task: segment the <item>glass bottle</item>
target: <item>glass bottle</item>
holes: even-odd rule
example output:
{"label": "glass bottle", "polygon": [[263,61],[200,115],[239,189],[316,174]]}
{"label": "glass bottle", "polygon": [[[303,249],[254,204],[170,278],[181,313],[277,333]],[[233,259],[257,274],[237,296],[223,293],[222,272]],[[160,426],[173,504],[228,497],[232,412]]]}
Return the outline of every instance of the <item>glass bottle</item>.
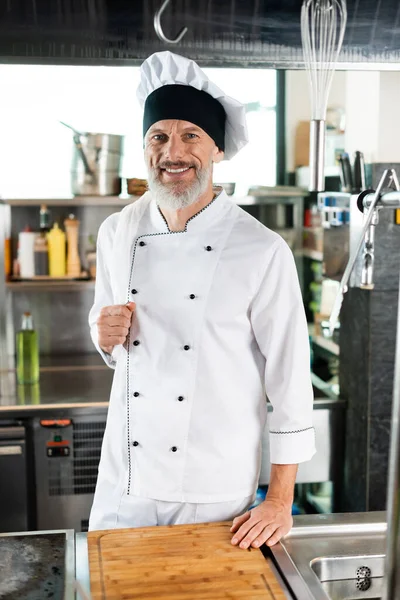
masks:
{"label": "glass bottle", "polygon": [[33,319],[31,313],[24,312],[22,319],[21,329],[17,332],[16,337],[17,371],[17,380],[19,384],[36,384],[39,380],[39,354],[38,335],[33,326]]}
{"label": "glass bottle", "polygon": [[48,208],[45,204],[42,204],[40,210],[40,230],[42,233],[46,233],[50,231],[50,216]]}

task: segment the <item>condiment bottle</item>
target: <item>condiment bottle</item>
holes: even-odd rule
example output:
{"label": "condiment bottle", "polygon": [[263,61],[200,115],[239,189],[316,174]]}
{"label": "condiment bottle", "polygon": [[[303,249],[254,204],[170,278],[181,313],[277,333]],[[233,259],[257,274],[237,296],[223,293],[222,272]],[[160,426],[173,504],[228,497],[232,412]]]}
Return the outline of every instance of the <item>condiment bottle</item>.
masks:
{"label": "condiment bottle", "polygon": [[67,237],[68,252],[67,257],[67,275],[73,277],[79,277],[81,274],[81,264],[78,249],[79,220],[77,220],[73,214],[70,214],[68,218],[64,221]]}
{"label": "condiment bottle", "polygon": [[44,233],[47,233],[50,229],[50,216],[48,208],[45,204],[42,204],[40,210],[40,231]]}
{"label": "condiment bottle", "polygon": [[64,232],[59,228],[58,223],[55,223],[52,229],[47,235],[49,258],[49,273],[51,277],[64,277],[66,273],[66,237]]}
{"label": "condiment bottle", "polygon": [[24,231],[19,233],[19,254],[20,274],[22,278],[30,278],[34,277],[35,273],[34,264],[34,247],[35,239],[37,234],[29,230],[29,227],[26,227]]}
{"label": "condiment bottle", "polygon": [[23,314],[21,328],[16,335],[16,348],[17,360],[16,364],[17,380],[19,384],[36,384],[39,380],[39,355],[38,336],[33,327],[33,319],[31,313],[27,312]]}
{"label": "condiment bottle", "polygon": [[35,237],[34,252],[35,274],[37,276],[47,276],[49,273],[49,266],[48,245],[47,240],[45,234],[40,233]]}
{"label": "condiment bottle", "polygon": [[6,278],[12,274],[12,260],[11,237],[11,207],[5,204],[4,209],[4,213],[5,217],[4,228],[5,237],[4,238],[4,270]]}

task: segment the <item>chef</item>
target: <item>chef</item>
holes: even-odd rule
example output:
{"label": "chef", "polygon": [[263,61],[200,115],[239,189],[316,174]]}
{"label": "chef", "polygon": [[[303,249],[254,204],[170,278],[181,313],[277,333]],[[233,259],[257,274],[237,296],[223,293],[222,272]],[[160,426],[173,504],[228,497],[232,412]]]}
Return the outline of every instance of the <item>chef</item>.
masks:
{"label": "chef", "polygon": [[[212,186],[213,164],[232,158],[247,142],[245,107],[222,92],[193,61],[166,51],[150,56],[142,65],[138,97],[144,108],[143,131],[149,190],[138,200],[108,218],[99,229],[95,297],[89,320],[93,342],[107,364],[115,370],[95,496],[90,518],[90,530],[232,520],[232,543],[244,548],[275,544],[292,526],[291,510],[298,463],[309,460],[315,452],[312,419],[313,406],[307,326],[292,252],[281,237],[239,208],[222,190]],[[260,471],[261,441],[267,419],[267,396],[274,409],[268,421],[272,470],[266,501],[252,509]]]}

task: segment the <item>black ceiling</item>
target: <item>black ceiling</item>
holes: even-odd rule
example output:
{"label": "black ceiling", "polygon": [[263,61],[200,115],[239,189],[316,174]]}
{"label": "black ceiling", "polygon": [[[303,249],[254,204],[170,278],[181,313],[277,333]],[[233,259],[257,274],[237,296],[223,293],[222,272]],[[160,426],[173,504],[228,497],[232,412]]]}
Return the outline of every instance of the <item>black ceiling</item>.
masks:
{"label": "black ceiling", "polygon": [[[160,7],[162,0],[0,0],[0,60],[5,61],[77,62],[88,63],[94,61],[102,64],[124,62],[131,63],[161,49],[170,49],[208,63],[261,64],[285,68],[301,66],[302,60],[300,33],[300,18],[301,0],[172,0],[162,19],[165,34],[172,38],[184,26],[188,26],[188,32],[179,45],[169,46],[158,40],[153,27],[154,12]],[[341,60],[361,65],[382,62],[400,63],[400,0],[348,0],[348,22]]]}

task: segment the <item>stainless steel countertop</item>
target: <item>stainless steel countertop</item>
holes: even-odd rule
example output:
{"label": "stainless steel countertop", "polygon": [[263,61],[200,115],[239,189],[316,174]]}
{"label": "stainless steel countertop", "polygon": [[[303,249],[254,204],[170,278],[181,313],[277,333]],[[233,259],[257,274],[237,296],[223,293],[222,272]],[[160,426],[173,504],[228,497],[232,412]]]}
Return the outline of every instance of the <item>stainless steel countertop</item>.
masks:
{"label": "stainless steel countertop", "polygon": [[114,370],[108,368],[98,354],[89,355],[58,357],[47,357],[41,359],[40,380],[37,385],[17,385],[15,370],[0,371],[0,389],[2,393],[0,397],[0,417],[11,416],[29,416],[34,413],[50,410],[62,411],[68,409],[100,408],[106,411],[108,407],[109,398]]}
{"label": "stainless steel countertop", "polygon": [[[339,557],[343,554],[358,557],[362,554],[371,555],[373,559],[379,558],[375,554],[382,544],[386,529],[386,516],[384,512],[371,513],[349,513],[325,515],[306,515],[294,517],[294,525],[290,533],[279,543],[272,548],[272,553],[279,567],[279,571],[273,566],[274,571],[284,590],[288,600],[320,600],[329,598],[317,584],[318,580],[310,566],[313,557],[328,556]],[[72,547],[73,531],[67,531],[68,546],[70,550],[66,559],[66,569],[69,584],[73,582],[73,567],[75,558],[76,599],[85,600],[90,597],[90,579],[87,540],[87,533],[75,533],[75,552]],[[378,546],[371,545],[372,539],[379,542]],[[295,595],[293,596],[288,592],[287,583]],[[50,532],[29,532],[30,535]],[[2,534],[4,535],[22,535],[20,534]],[[309,580],[308,573],[312,576]]]}

